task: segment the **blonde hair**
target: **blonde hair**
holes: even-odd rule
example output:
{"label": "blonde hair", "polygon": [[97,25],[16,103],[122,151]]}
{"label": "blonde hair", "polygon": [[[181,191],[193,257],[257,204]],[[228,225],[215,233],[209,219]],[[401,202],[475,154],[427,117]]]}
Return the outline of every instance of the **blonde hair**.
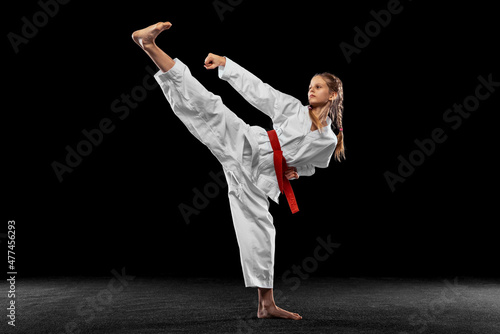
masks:
{"label": "blonde hair", "polygon": [[314,76],[319,76],[326,82],[330,92],[336,92],[337,96],[331,101],[327,105],[320,113],[319,117],[314,114],[310,108],[309,114],[313,123],[320,132],[322,131],[322,123],[328,115],[332,121],[332,128],[338,130],[337,139],[337,145],[335,149],[334,156],[337,161],[341,161],[341,159],[345,159],[344,139],[342,122],[343,116],[343,103],[344,99],[343,94],[343,85],[340,79],[331,73],[326,72],[318,74]]}

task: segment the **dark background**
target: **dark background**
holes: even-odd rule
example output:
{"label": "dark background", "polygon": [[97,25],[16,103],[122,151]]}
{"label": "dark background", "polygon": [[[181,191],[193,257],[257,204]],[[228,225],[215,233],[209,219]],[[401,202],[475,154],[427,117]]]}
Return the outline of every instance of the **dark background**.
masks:
{"label": "dark background", "polygon": [[[401,1],[402,11],[348,63],[339,46],[342,41],[353,45],[356,25],[362,29],[374,18],[369,13],[387,8],[388,1],[343,2],[321,1],[245,1],[225,13],[221,21],[211,1],[198,2],[144,1],[71,2],[59,6],[58,12],[16,54],[6,37],[10,31],[20,35],[24,16],[32,21],[32,15],[41,10],[36,0],[6,7],[3,46],[4,63],[3,128],[3,231],[9,219],[16,219],[16,263],[19,276],[85,275],[109,275],[111,269],[126,267],[129,274],[144,275],[242,276],[238,249],[225,188],[186,224],[178,208],[181,203],[192,206],[194,188],[201,189],[211,181],[209,173],[223,170],[217,160],[185,128],[173,114],[159,87],[153,90],[122,121],[112,110],[111,103],[141,84],[154,64],[129,38],[133,31],[159,21],[172,21],[172,29],[162,34],[156,43],[173,57],[179,57],[202,83],[249,124],[270,127],[269,119],[244,101],[227,83],[218,79],[216,71],[206,71],[201,65],[209,52],[231,58],[274,87],[307,103],[308,82],[316,72],[330,71],[343,79],[345,96],[344,130],[347,160],[316,171],[315,175],[292,182],[301,211],[292,216],[283,196],[280,205],[270,204],[277,231],[276,276],[313,254],[318,238],[328,237],[342,246],[325,262],[321,263],[315,275],[447,276],[451,275],[494,276],[498,253],[497,178],[498,166],[494,116],[498,110],[500,92],[494,92],[456,131],[443,121],[445,111],[475,92],[479,75],[500,81],[497,26],[493,2],[435,4],[430,1]],[[429,138],[432,130],[439,127],[446,131],[447,140],[392,192],[383,176],[386,171],[397,173],[399,154],[406,158],[417,148],[413,141]],[[85,138],[81,131],[95,129],[103,118],[110,118],[116,128],[59,183],[51,165],[55,161],[64,162],[67,144],[73,148]]]}

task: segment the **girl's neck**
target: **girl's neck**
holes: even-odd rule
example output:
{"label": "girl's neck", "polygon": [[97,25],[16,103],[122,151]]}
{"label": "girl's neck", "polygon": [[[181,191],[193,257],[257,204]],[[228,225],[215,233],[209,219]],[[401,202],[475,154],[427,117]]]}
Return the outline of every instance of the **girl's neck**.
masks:
{"label": "girl's neck", "polygon": [[[321,106],[313,107],[311,105],[309,110],[312,115],[311,116],[312,123],[310,131],[315,131],[316,129],[321,128],[327,126],[327,122],[328,112],[327,106]],[[315,122],[314,118],[315,118],[319,121],[319,125]]]}
{"label": "girl's neck", "polygon": [[322,105],[324,106],[320,106],[312,107],[311,110],[322,123],[325,123],[328,115],[327,105]]}

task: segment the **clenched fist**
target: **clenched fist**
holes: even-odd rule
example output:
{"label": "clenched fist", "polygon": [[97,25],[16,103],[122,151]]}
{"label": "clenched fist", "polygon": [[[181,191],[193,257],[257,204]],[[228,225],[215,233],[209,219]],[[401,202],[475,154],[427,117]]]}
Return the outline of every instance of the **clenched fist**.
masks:
{"label": "clenched fist", "polygon": [[219,66],[225,66],[226,62],[226,61],[225,57],[223,57],[210,53],[208,53],[210,54],[206,57],[204,67],[209,70],[217,68]]}

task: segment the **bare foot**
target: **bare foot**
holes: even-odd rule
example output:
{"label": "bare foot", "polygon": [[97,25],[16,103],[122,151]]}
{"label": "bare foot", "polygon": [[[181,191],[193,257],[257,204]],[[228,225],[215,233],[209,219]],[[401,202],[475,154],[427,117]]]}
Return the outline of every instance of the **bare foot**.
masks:
{"label": "bare foot", "polygon": [[173,25],[169,22],[159,22],[143,29],[135,31],[132,35],[132,39],[142,48],[145,49],[150,46],[154,45],[154,42],[157,36],[163,31],[168,29]]}
{"label": "bare foot", "polygon": [[274,304],[267,306],[259,305],[257,317],[258,315],[258,318],[278,318],[289,319],[298,320],[302,319],[302,316],[301,316],[297,313],[290,312],[285,310],[278,307]]}

